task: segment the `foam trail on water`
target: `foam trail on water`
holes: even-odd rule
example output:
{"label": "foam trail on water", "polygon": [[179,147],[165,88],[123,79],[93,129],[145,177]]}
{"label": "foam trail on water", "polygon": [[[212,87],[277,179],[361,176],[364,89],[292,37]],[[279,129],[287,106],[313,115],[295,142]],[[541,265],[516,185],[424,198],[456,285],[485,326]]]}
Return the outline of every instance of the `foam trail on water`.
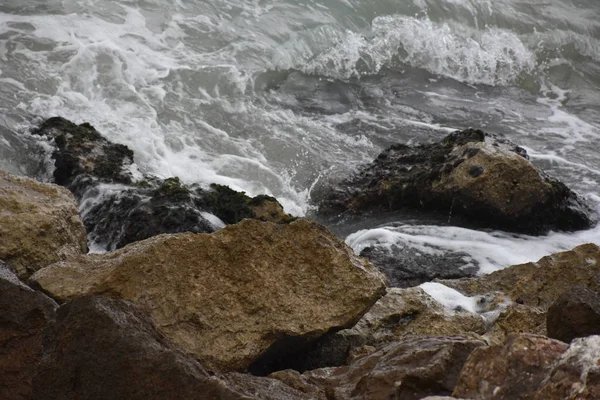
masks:
{"label": "foam trail on water", "polygon": [[475,265],[479,267],[479,274],[487,274],[506,267],[512,265],[536,261],[543,257],[557,252],[566,251],[584,243],[594,243],[600,245],[600,227],[598,226],[590,230],[571,233],[557,232],[552,232],[547,235],[538,237],[505,233],[500,231],[490,232],[477,231],[459,227],[412,225],[403,225],[394,227],[385,226],[373,229],[361,230],[349,235],[346,239],[346,243],[359,253],[365,248],[370,246],[389,247],[395,245],[402,247],[407,246],[428,254],[442,255],[446,253],[465,253],[469,255],[469,259],[465,260],[465,265]]}

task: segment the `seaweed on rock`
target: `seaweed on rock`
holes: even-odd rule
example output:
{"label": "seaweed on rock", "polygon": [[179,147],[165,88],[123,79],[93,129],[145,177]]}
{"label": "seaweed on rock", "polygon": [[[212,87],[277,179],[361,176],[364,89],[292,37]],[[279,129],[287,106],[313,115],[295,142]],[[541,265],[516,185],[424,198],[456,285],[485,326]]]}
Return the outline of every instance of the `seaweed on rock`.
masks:
{"label": "seaweed on rock", "polygon": [[163,233],[191,232],[198,233],[211,233],[227,224],[234,224],[245,218],[251,218],[282,223],[292,222],[294,218],[284,212],[282,207],[275,198],[263,195],[252,198],[227,186],[213,184],[207,189],[195,184],[189,185],[184,183],[177,177],[162,179],[152,176],[146,176],[136,181],[130,169],[134,159],[133,151],[124,145],[110,142],[88,123],[78,125],[60,117],[53,117],[42,123],[33,133],[53,139],[55,147],[52,157],[55,161],[54,181],[72,191],[80,203],[81,214],[91,241],[102,248],[113,251],[130,243]]}

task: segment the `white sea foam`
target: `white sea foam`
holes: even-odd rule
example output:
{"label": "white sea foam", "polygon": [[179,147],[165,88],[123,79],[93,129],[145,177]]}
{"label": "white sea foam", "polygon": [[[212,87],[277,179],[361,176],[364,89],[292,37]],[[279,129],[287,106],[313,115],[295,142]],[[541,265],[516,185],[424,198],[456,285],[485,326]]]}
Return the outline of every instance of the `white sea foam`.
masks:
{"label": "white sea foam", "polygon": [[456,290],[439,283],[429,282],[419,285],[425,292],[445,307],[451,310],[462,310],[477,314],[480,311],[477,304],[477,299],[474,297],[469,297],[464,295]]}
{"label": "white sea foam", "polygon": [[485,232],[456,227],[440,226],[425,226],[404,225],[391,227],[383,227],[358,231],[346,237],[346,243],[359,253],[365,248],[373,245],[387,247],[394,245],[412,247],[423,253],[441,256],[447,252],[468,254],[465,265],[475,264],[479,266],[479,274],[486,274],[512,265],[535,261],[546,255],[568,250],[585,243],[594,243],[600,245],[600,226],[588,230],[571,233],[559,232],[552,232],[544,236],[535,237],[526,235],[511,234],[499,231],[493,232]]}

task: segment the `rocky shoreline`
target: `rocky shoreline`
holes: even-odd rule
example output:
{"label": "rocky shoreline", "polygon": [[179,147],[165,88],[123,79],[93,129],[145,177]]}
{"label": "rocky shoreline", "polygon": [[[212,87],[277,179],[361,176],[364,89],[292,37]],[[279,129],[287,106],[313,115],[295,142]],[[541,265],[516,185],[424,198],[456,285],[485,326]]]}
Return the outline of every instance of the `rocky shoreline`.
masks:
{"label": "rocky shoreline", "polygon": [[[76,125],[61,118],[51,118],[34,131],[54,143],[54,185],[0,172],[0,399],[392,399],[600,399],[600,278],[600,248],[592,243],[486,275],[419,269],[418,261],[408,266],[365,251],[375,267],[318,223],[286,214],[276,199],[266,196],[251,197],[223,186],[204,187],[138,174],[129,148],[109,142],[89,124]],[[452,211],[476,225],[529,233],[587,228],[596,222],[586,205],[574,192],[530,164],[523,149],[496,136],[470,130],[453,133],[439,143],[414,146],[395,145],[350,178],[322,188],[316,200],[324,214],[373,212],[401,207]],[[109,251],[102,254],[88,254],[87,240]]]}

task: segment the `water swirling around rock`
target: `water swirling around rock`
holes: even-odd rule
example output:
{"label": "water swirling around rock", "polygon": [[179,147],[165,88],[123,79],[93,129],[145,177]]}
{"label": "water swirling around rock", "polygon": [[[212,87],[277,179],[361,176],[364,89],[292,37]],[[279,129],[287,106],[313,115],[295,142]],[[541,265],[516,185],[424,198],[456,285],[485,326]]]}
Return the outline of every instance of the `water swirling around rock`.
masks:
{"label": "water swirling around rock", "polygon": [[[288,212],[299,216],[310,212],[311,189],[325,177],[342,175],[373,159],[390,144],[434,141],[459,128],[474,127],[505,135],[527,149],[533,162],[597,204],[600,196],[596,185],[600,175],[600,156],[593,146],[600,134],[600,10],[594,0],[529,2],[456,0],[369,1],[361,0],[246,0],[176,1],[158,0],[105,2],[98,0],[28,1],[6,0],[0,7],[0,168],[43,178],[44,164],[50,162],[38,140],[23,134],[44,118],[60,115],[78,123],[90,122],[114,142],[130,146],[142,172],[165,178],[177,175],[186,183],[229,185],[250,195],[265,194],[276,196]],[[532,244],[523,257],[526,261],[588,241],[599,242],[600,233],[594,229],[572,234],[554,234],[536,239],[441,227],[446,217],[434,221],[399,219],[383,222],[374,219],[337,227],[347,233],[376,228],[394,233],[379,236],[380,243],[397,236],[397,227],[408,222],[413,236],[402,245],[428,237],[429,248],[443,251],[464,246],[474,259],[481,259],[474,236],[481,234],[502,253],[515,253],[524,241]],[[502,256],[486,258],[491,269],[505,266]]]}

